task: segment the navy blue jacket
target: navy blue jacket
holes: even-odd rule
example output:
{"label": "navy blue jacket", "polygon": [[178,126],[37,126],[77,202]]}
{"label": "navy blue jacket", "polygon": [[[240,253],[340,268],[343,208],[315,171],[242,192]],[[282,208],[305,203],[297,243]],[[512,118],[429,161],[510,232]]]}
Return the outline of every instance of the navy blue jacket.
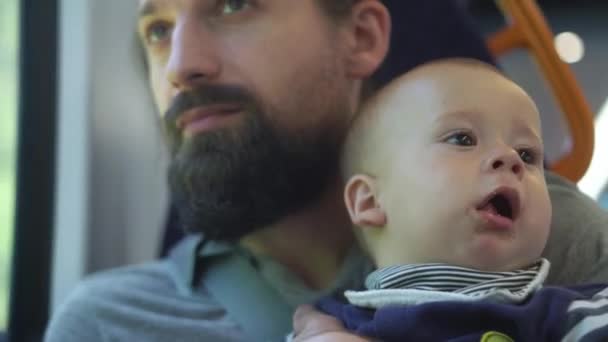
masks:
{"label": "navy blue jacket", "polygon": [[[445,301],[428,303],[410,306],[386,306],[376,310],[357,307],[334,298],[324,298],[317,304],[319,309],[341,320],[346,328],[361,335],[377,338],[383,341],[451,341],[455,342],[482,341],[483,336],[494,332],[506,335],[514,341],[560,341],[570,333],[574,337],[573,341],[608,341],[608,292],[605,285],[589,285],[569,288],[545,287],[539,290],[530,298],[518,305],[486,301],[466,302]],[[599,326],[590,323],[600,321],[604,323]]]}

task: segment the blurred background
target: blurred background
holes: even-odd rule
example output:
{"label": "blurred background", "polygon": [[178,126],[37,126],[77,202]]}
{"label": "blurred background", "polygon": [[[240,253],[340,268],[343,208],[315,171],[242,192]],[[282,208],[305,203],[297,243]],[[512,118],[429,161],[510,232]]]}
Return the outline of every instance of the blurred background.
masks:
{"label": "blurred background", "polygon": [[[107,268],[154,259],[157,255],[166,215],[167,197],[164,179],[166,156],[156,122],[156,116],[145,84],[134,33],[134,19],[137,2],[120,0],[59,0],[61,13],[55,24],[59,33],[56,51],[22,51],[27,54],[57,54],[57,113],[54,164],[54,193],[49,204],[53,207],[52,223],[38,229],[54,232],[52,260],[37,260],[50,264],[51,276],[43,286],[50,291],[50,309],[54,308],[85,274]],[[570,64],[596,116],[596,141],[594,159],[588,174],[579,184],[581,189],[599,202],[603,207],[608,208],[608,193],[604,191],[608,177],[608,41],[608,8],[605,1],[569,1],[547,0],[539,1],[556,36],[556,45],[564,61]],[[18,151],[18,77],[20,30],[19,0],[0,0],[0,332],[6,330],[8,322],[10,277],[13,253]],[[537,72],[536,66],[526,53],[515,52],[501,59],[501,64],[507,74],[524,87],[535,99],[543,116],[543,133],[546,141],[549,159],[558,157],[567,148],[568,132],[551,95]],[[462,1],[473,13],[483,31],[489,34],[504,24],[504,19],[490,0]]]}
{"label": "blurred background", "polygon": [[18,0],[0,0],[0,332],[6,328],[8,312],[10,261],[12,250],[11,246],[13,235],[14,184],[15,178],[15,146],[16,140],[17,96],[18,18],[17,7]]}
{"label": "blurred background", "polygon": [[[608,209],[608,193],[604,191],[608,177],[608,109],[608,46],[607,42],[608,28],[606,21],[608,17],[608,2],[588,0],[577,1],[559,0],[541,0],[537,2],[543,11],[555,37],[556,50],[562,59],[569,64],[582,88],[592,110],[596,115],[596,127],[594,159],[584,178],[578,183],[581,190],[597,200]],[[543,121],[543,133],[549,161],[555,160],[563,151],[568,149],[568,132],[555,100],[538,73],[536,64],[525,51],[516,51],[500,59],[500,63],[508,75],[529,92],[538,105]],[[480,27],[487,35],[498,30],[504,24],[505,20],[493,1],[479,0],[464,1],[477,20]]]}

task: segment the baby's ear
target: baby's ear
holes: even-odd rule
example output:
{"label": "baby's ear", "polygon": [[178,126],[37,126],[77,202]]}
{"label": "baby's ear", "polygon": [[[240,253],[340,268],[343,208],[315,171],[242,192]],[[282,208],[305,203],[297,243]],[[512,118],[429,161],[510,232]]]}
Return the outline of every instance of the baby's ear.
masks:
{"label": "baby's ear", "polygon": [[365,175],[355,175],[349,179],[344,191],[344,196],[346,207],[349,213],[350,218],[353,224],[360,227],[376,227],[380,228],[385,226],[387,221],[385,212],[378,200],[376,183],[374,179]]}

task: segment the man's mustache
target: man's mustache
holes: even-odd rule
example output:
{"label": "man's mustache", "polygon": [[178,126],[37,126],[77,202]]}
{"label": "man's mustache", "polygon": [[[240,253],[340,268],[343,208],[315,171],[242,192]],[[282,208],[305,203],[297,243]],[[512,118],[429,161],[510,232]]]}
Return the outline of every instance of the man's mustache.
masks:
{"label": "man's mustache", "polygon": [[181,92],[174,98],[164,116],[165,125],[172,130],[176,130],[176,122],[179,117],[189,110],[197,107],[201,107],[219,104],[225,104],[238,105],[244,107],[256,107],[255,97],[249,91],[242,87],[231,85],[202,85],[190,90]]}

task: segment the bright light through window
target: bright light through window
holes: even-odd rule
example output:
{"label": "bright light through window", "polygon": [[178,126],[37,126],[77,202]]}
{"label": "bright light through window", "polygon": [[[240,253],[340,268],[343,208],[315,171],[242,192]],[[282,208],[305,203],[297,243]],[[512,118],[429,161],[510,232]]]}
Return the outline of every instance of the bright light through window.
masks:
{"label": "bright light through window", "polygon": [[579,181],[578,185],[582,192],[597,200],[608,183],[608,98],[602,107],[595,121],[595,136],[594,151],[591,164],[583,178]]}
{"label": "bright light through window", "polygon": [[17,104],[17,72],[18,0],[0,0],[0,7],[0,135],[0,331],[6,330],[9,295],[11,257],[12,253],[13,221],[14,211],[15,159]]}

